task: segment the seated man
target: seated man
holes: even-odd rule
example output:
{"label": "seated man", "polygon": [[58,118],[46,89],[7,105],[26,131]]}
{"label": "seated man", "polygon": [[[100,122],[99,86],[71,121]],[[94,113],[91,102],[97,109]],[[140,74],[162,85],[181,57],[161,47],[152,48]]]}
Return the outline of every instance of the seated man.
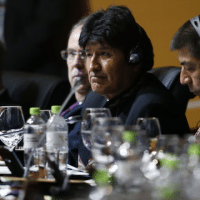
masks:
{"label": "seated man", "polygon": [[[173,133],[182,134],[188,132],[189,128],[184,113],[180,111],[179,107],[175,99],[172,95],[154,75],[147,73],[148,70],[152,69],[154,62],[153,48],[151,42],[143,28],[137,24],[132,14],[129,9],[123,6],[112,6],[105,10],[101,10],[91,14],[83,26],[79,41],[79,45],[86,51],[86,68],[92,91],[87,94],[81,113],[83,114],[86,107],[105,107],[110,108],[113,117],[120,117],[125,125],[134,125],[138,117],[157,117],[160,122],[162,134],[168,134]],[[77,123],[73,131],[80,137],[79,144],[73,148],[78,148],[78,152],[84,164],[87,165],[88,161],[91,157],[90,152],[84,146],[80,134],[80,123]]]}
{"label": "seated man", "polygon": [[[186,85],[188,85],[190,92],[191,92],[200,97],[200,15],[189,20],[185,23],[179,29],[175,34],[171,42],[171,49],[172,51],[177,50],[178,52],[178,59],[182,66],[181,70],[180,79],[181,84]],[[197,136],[199,134],[200,130],[200,128],[197,132]]]}
{"label": "seated man", "polygon": [[77,102],[64,111],[62,114],[63,117],[67,118],[79,110],[78,107],[82,109],[82,106],[80,106],[84,100],[86,95],[91,89],[90,82],[89,84],[88,77],[85,67],[84,59],[85,59],[84,55],[83,50],[79,45],[79,39],[81,31],[83,25],[87,19],[87,17],[82,19],[73,26],[70,32],[68,41],[67,50],[65,50],[61,51],[61,55],[63,59],[65,59],[67,64],[68,70],[68,79],[70,83],[71,87],[73,87],[77,77],[83,77],[84,79],[83,83],[80,86],[76,91],[75,93],[75,97],[77,101]]}
{"label": "seated man", "polygon": [[[82,108],[82,102],[84,101],[85,97],[87,94],[91,89],[90,82],[89,84],[88,77],[87,72],[86,72],[84,59],[85,59],[83,50],[79,45],[79,39],[81,31],[83,25],[87,19],[87,16],[76,23],[72,28],[70,32],[68,41],[67,48],[66,50],[61,51],[61,54],[62,58],[66,60],[68,71],[68,79],[70,83],[71,87],[73,87],[77,77],[82,77],[84,78],[83,82],[80,86],[75,92],[75,99],[78,101],[72,105],[66,110],[61,114],[65,119],[66,119],[73,115],[80,115],[80,112]],[[74,151],[73,145],[74,147],[79,142],[79,138],[76,137],[76,133],[74,136],[74,132],[70,132],[68,136],[68,140],[73,142],[69,142],[69,149],[70,153],[69,156],[69,160],[73,160],[72,158],[77,155],[77,147]],[[69,124],[69,130],[73,129],[74,125],[75,124]],[[74,165],[74,162],[70,162],[71,165]]]}

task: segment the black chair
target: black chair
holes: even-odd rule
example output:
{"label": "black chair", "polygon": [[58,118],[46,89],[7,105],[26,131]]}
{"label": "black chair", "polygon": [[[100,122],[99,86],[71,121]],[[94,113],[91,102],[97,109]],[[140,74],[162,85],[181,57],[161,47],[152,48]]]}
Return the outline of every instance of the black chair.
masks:
{"label": "black chair", "polygon": [[172,66],[168,66],[170,67],[165,67],[155,68],[149,71],[151,73],[155,75],[163,84],[166,88],[170,90],[173,95],[174,95],[184,112],[186,111],[187,106],[189,99],[194,98],[195,96],[194,94],[190,92],[188,87],[184,85],[181,84],[179,78],[180,80],[180,73],[181,69],[180,67]]}
{"label": "black chair", "polygon": [[[39,107],[42,109],[50,109],[52,104],[53,105],[61,105],[65,99],[70,90],[70,85],[68,81],[62,78],[55,76],[47,75],[17,71],[5,71],[2,76],[2,80],[3,84],[8,90],[11,99],[18,103],[22,105],[26,105],[28,108],[33,107]],[[73,98],[69,104],[71,104],[76,100],[74,99]]]}

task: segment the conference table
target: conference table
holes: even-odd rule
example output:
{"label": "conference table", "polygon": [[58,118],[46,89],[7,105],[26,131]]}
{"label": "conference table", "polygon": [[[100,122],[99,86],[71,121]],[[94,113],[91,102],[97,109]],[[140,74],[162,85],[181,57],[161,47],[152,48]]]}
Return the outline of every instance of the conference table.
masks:
{"label": "conference table", "polygon": [[[0,199],[12,198],[11,197],[12,193],[13,194],[24,194],[23,200],[38,200],[42,199],[49,200],[85,200],[92,199],[91,196],[97,189],[94,179],[88,177],[86,172],[82,177],[81,173],[68,173],[69,177],[67,188],[64,193],[57,193],[57,189],[61,188],[57,184],[54,179],[36,179],[38,180],[31,179],[27,179],[19,177],[13,177],[11,173],[3,161],[0,161]],[[151,200],[151,195],[150,191],[139,188],[134,188],[128,191],[117,191],[114,187],[110,186],[106,189],[107,193],[102,200],[133,200],[131,199],[138,200],[148,199]],[[18,198],[13,196],[13,199],[19,199],[22,197]],[[5,197],[6,194],[11,194],[11,195]],[[92,197],[96,200],[99,198]]]}

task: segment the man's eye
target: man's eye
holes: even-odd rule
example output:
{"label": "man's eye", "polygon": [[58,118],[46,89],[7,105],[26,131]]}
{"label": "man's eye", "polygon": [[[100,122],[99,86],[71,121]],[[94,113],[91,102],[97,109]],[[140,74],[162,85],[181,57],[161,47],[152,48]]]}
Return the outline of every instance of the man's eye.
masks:
{"label": "man's eye", "polygon": [[190,72],[193,72],[194,70],[194,68],[192,67],[186,67],[185,69]]}
{"label": "man's eye", "polygon": [[107,56],[110,55],[106,52],[101,52],[101,55],[103,56]]}
{"label": "man's eye", "polygon": [[86,57],[91,57],[93,55],[90,53],[86,53]]}
{"label": "man's eye", "polygon": [[70,51],[69,50],[68,55],[73,57],[74,55],[75,57],[76,53],[75,51]]}

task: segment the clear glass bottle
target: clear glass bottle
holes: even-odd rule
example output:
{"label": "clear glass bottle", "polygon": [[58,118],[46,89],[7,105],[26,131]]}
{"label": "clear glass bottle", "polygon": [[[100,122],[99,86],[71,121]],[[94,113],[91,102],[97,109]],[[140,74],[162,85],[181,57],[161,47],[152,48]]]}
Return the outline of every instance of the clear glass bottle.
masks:
{"label": "clear glass bottle", "polygon": [[[52,114],[53,114],[47,123],[46,140],[46,147],[47,155],[51,157],[51,159],[53,158],[59,166],[59,169],[64,173],[62,174],[66,174],[66,166],[68,159],[68,126],[65,120],[62,116],[58,115],[57,114],[57,113],[60,109],[61,106],[52,106],[51,109]],[[48,165],[47,163],[47,168],[48,178],[49,176],[51,177],[50,171],[48,169]]]}
{"label": "clear glass bottle", "polygon": [[[24,142],[24,161],[25,167],[27,167],[27,163],[30,155],[34,148],[37,144],[41,136],[45,133],[46,127],[44,120],[41,118],[40,113],[40,108],[38,107],[33,107],[31,108],[30,109],[30,118],[26,121],[25,125]],[[42,143],[41,143],[35,151],[29,167],[30,172],[36,172],[36,174],[39,170],[39,156],[38,154],[41,148],[43,148],[45,141]]]}
{"label": "clear glass bottle", "polygon": [[176,155],[172,154],[166,154],[164,158],[159,162],[161,162],[160,175],[158,178],[151,182],[153,183],[150,184],[154,185],[154,189],[152,193],[152,198],[155,199],[167,199],[182,199],[182,186],[181,181],[180,162],[179,158]]}

